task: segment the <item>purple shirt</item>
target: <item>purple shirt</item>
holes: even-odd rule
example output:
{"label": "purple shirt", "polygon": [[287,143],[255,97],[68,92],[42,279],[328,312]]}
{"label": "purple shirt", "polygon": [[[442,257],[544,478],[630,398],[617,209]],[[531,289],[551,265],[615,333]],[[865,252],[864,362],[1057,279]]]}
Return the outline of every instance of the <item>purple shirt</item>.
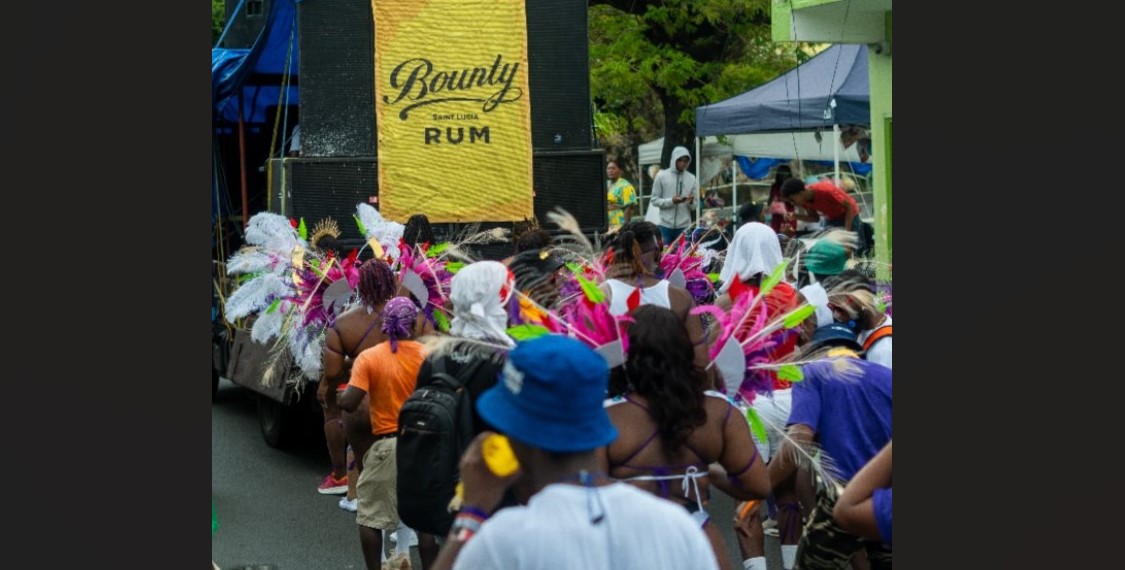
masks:
{"label": "purple shirt", "polygon": [[804,424],[815,430],[820,449],[833,461],[838,477],[847,482],[891,440],[892,428],[892,370],[877,363],[850,357],[849,362],[862,370],[862,376],[857,378],[839,376],[828,363],[816,363],[803,366],[804,380],[793,384],[791,413],[787,425]]}
{"label": "purple shirt", "polygon": [[892,488],[882,488],[874,490],[873,497],[874,514],[877,526],[884,543],[888,546],[891,546],[892,529]]}

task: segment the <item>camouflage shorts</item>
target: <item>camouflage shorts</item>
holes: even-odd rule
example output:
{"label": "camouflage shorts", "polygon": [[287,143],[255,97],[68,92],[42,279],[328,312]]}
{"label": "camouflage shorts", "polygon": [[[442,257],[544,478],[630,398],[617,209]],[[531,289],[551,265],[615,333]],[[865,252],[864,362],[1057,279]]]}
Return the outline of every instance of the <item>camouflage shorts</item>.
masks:
{"label": "camouflage shorts", "polygon": [[884,544],[863,539],[840,528],[831,515],[836,499],[819,490],[817,494],[817,504],[810,517],[798,545],[794,570],[848,569],[851,558],[862,549],[866,550],[871,570],[891,569],[891,549]]}

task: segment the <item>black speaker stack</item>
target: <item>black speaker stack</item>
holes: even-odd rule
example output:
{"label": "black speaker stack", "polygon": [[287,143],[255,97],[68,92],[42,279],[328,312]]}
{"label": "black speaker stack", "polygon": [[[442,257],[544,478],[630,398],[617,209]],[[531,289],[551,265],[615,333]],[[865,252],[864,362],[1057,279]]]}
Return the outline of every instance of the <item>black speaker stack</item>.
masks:
{"label": "black speaker stack", "polygon": [[[301,158],[292,159],[291,216],[314,220],[329,214],[340,222],[341,228],[355,228],[348,220],[358,202],[368,202],[377,195],[376,138],[377,134],[374,100],[374,26],[370,0],[306,0],[298,4],[301,78],[300,90]],[[533,157],[534,213],[543,227],[551,229],[545,214],[558,205],[572,213],[584,230],[592,232],[606,229],[604,150],[595,148],[592,135],[588,62],[587,2],[575,0],[526,0]],[[437,173],[450,181],[450,191],[456,191],[457,172]]]}

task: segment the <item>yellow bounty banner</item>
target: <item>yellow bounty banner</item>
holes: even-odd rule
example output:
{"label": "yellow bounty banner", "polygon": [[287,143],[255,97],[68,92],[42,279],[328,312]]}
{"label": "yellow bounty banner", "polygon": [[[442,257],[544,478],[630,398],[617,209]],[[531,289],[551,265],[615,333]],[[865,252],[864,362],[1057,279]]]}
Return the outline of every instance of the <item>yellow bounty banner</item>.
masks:
{"label": "yellow bounty banner", "polygon": [[372,0],[375,29],[375,88],[380,212],[387,219],[403,222],[414,213],[424,213],[434,222],[515,221],[533,216],[531,119],[528,77],[525,0]]}

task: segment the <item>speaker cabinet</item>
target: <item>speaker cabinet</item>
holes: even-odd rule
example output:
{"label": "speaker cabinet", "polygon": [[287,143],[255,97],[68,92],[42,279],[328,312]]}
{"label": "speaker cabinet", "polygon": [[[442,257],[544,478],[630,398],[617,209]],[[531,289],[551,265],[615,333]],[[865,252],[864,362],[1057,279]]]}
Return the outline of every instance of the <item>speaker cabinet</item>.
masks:
{"label": "speaker cabinet", "polygon": [[604,176],[605,164],[604,149],[550,152],[534,152],[533,179],[535,191],[534,212],[541,226],[548,227],[547,214],[557,206],[563,208],[575,217],[584,231],[604,231],[607,226],[607,215],[606,184]]}
{"label": "speaker cabinet", "polygon": [[300,85],[301,149],[302,157],[376,157],[375,142],[376,126],[374,104],[374,25],[370,0],[337,0],[331,1],[302,1],[298,6],[300,37]]}
{"label": "speaker cabinet", "polygon": [[532,140],[535,151],[548,151],[589,149],[594,146],[591,127],[592,117],[590,105],[587,3],[573,0],[527,0],[526,4],[531,100]]}
{"label": "speaker cabinet", "polygon": [[[336,220],[342,232],[338,241],[345,247],[358,247],[365,241],[352,217],[358,203],[367,203],[377,207],[378,186],[377,179],[377,162],[371,158],[346,159],[336,158],[302,158],[271,160],[273,190],[270,197],[270,211],[298,219],[303,217],[310,229],[320,218],[331,217]],[[285,170],[284,176],[280,175],[281,169]]]}

